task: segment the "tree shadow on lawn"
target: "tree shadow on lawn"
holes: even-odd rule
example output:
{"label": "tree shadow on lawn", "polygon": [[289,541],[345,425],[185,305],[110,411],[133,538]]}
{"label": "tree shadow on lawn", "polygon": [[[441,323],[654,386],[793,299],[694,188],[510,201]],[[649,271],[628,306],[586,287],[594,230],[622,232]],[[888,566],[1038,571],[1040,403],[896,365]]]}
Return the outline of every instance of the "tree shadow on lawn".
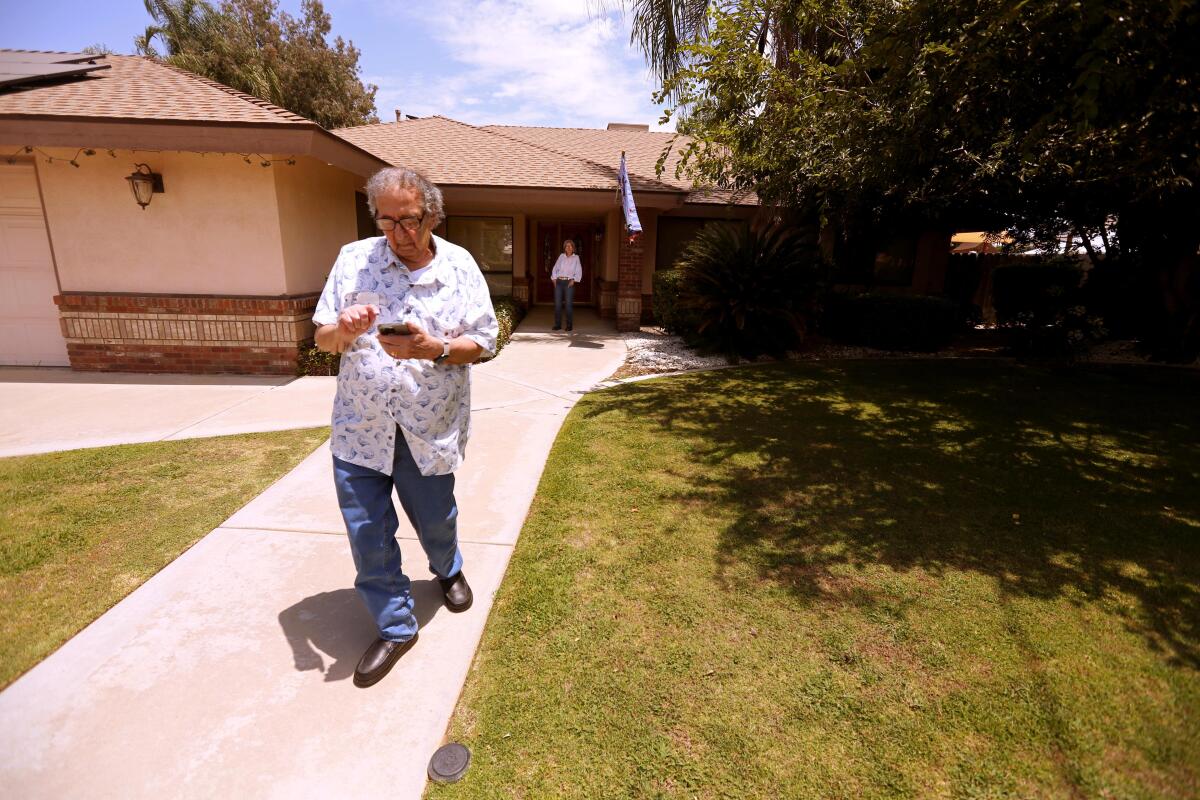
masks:
{"label": "tree shadow on lawn", "polygon": [[688,491],[663,501],[700,502],[732,511],[737,519],[720,533],[718,576],[726,576],[734,563],[753,563],[761,577],[781,584],[801,598],[868,606],[886,602],[872,582],[847,580],[845,568],[883,564],[897,572],[967,570],[994,577],[1007,595],[1094,601],[1115,589],[1136,599],[1138,607],[1122,609],[1125,623],[1171,663],[1200,668],[1200,384],[1190,375],[1154,381],[1082,371],[1065,374],[991,363],[890,361],[813,365],[779,364],[628,385],[596,396],[584,412],[595,417],[614,410],[689,440],[699,464]]}

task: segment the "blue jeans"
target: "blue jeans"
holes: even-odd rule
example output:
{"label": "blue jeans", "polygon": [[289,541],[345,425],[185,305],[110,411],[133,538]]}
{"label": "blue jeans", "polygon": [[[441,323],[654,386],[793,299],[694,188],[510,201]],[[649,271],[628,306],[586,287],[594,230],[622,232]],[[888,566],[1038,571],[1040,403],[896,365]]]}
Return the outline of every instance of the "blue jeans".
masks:
{"label": "blue jeans", "polygon": [[453,475],[423,476],[415,464],[402,432],[398,428],[392,477],[333,457],[335,486],[357,573],[355,586],[377,624],[381,638],[403,642],[417,633],[409,580],[401,569],[401,552],[395,536],[400,524],[390,497],[393,486],[429,560],[429,568],[439,578],[453,577],[461,571],[462,556],[458,546]]}
{"label": "blue jeans", "polygon": [[562,323],[562,309],[565,299],[567,327],[573,327],[573,304],[574,284],[567,280],[560,279],[554,282],[555,313],[554,322],[555,327],[560,327]]}

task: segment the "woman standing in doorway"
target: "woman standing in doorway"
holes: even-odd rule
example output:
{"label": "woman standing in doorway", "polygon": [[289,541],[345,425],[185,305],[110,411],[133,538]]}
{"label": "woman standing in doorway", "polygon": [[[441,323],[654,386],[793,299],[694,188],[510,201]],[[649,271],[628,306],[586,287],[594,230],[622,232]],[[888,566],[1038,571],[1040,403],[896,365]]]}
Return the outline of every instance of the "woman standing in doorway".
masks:
{"label": "woman standing in doorway", "polygon": [[582,279],[582,271],[579,257],[575,253],[575,244],[570,238],[563,242],[563,252],[558,257],[551,274],[551,278],[554,285],[554,299],[555,317],[553,330],[560,330],[562,326],[562,310],[565,300],[566,312],[566,331],[573,330],[573,298],[575,284]]}

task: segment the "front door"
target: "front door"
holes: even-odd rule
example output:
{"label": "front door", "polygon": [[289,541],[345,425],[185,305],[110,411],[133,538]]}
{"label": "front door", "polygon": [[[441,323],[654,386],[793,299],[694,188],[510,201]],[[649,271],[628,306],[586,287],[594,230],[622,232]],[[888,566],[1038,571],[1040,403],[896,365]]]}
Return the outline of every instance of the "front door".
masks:
{"label": "front door", "polygon": [[574,297],[575,304],[588,304],[592,302],[592,284],[596,273],[599,225],[591,222],[539,222],[537,226],[538,264],[535,303],[553,303],[553,288],[550,276],[554,265],[562,251],[564,239],[571,239],[575,244],[582,268],[582,278],[575,288]]}

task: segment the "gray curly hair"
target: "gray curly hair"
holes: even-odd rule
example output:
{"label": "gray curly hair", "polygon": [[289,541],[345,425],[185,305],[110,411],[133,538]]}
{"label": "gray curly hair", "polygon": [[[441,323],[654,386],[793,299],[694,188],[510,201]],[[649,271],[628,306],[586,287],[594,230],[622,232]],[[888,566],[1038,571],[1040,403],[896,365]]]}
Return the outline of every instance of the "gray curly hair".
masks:
{"label": "gray curly hair", "polygon": [[418,192],[422,199],[423,213],[431,228],[436,227],[445,218],[443,197],[440,189],[421,173],[414,169],[403,167],[390,167],[377,171],[366,183],[367,202],[372,218],[377,215],[376,199],[381,195],[393,192],[399,189],[412,189]]}

